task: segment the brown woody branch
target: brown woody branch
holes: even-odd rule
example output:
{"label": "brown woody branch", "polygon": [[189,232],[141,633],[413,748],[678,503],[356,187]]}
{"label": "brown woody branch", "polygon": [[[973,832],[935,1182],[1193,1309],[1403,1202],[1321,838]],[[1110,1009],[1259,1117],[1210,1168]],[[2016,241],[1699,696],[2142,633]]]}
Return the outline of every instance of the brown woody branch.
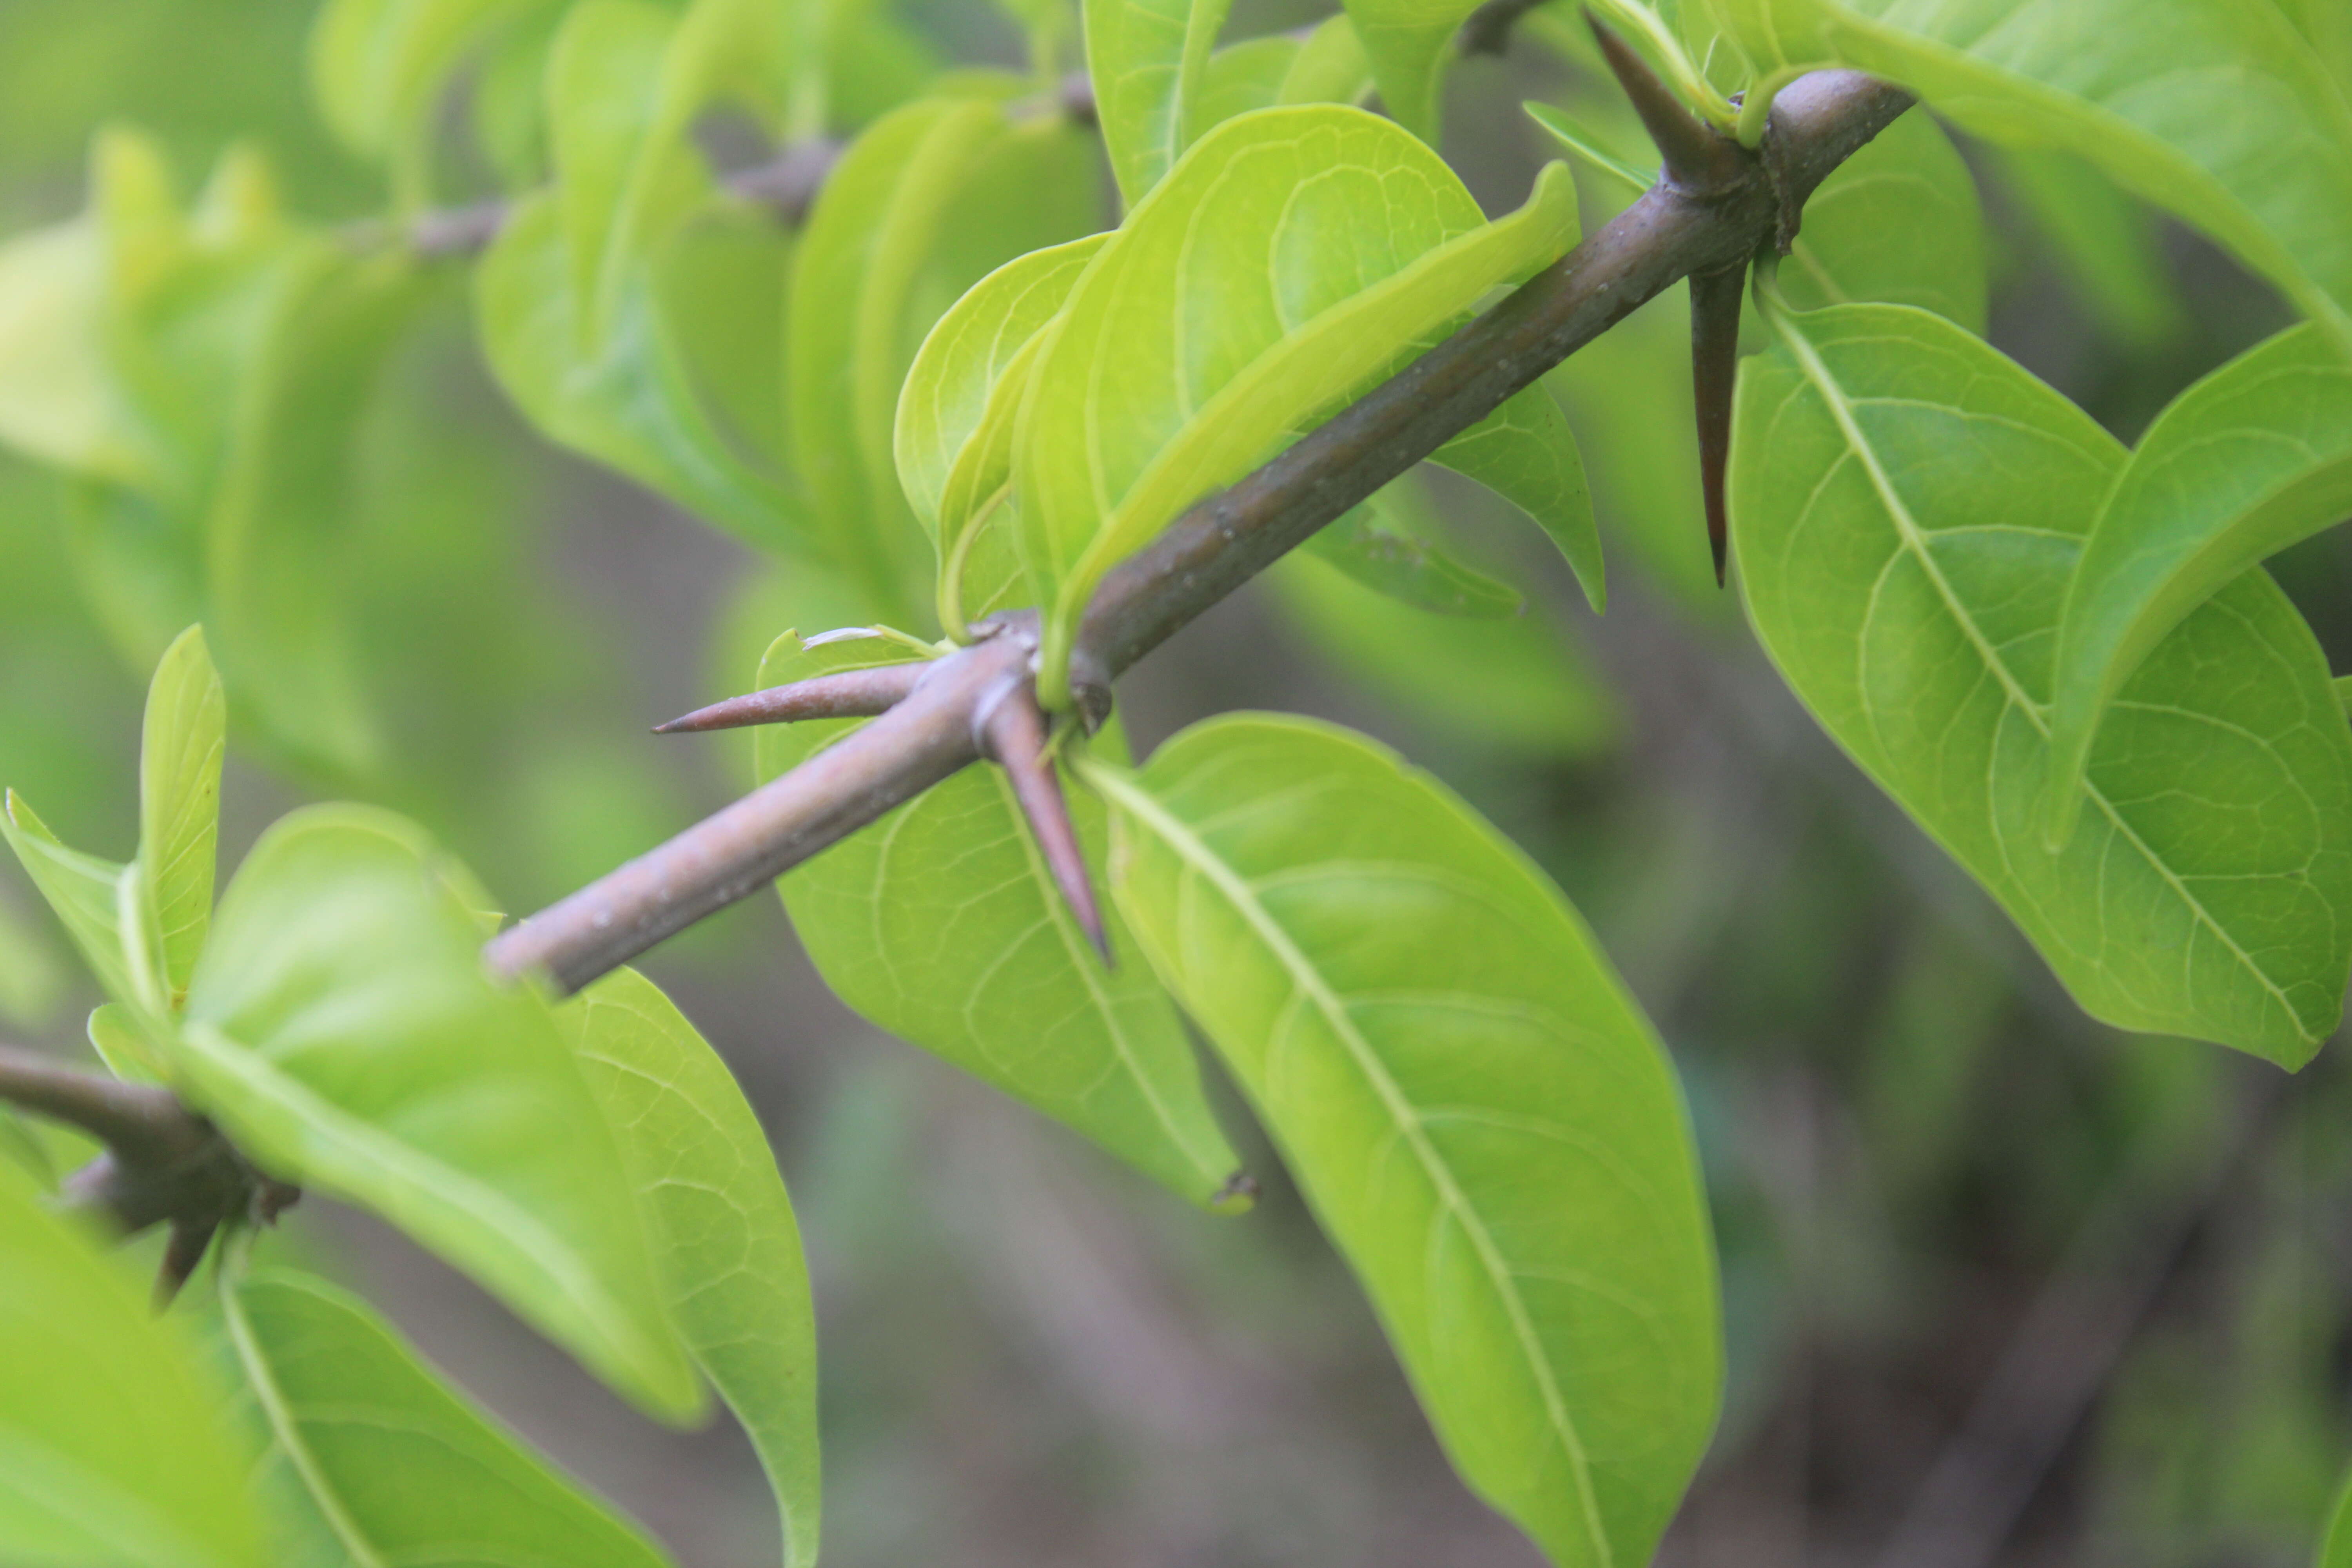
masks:
{"label": "brown woody branch", "polygon": [[159,1296],[167,1300],[191,1273],[220,1225],[246,1219],[270,1220],[299,1198],[299,1190],[257,1173],[215,1127],[160,1086],[125,1082],[69,1068],[32,1053],[0,1046],[0,1101],[80,1130],[107,1145],[106,1152],[68,1179],[62,1195],[68,1206],[100,1216],[126,1236],[165,1223],[172,1232],[158,1284]]}
{"label": "brown woody branch", "polygon": [[[1599,232],[1438,347],[1230,489],[1200,502],[1106,577],[1086,611],[1073,658],[1073,685],[1090,721],[1108,713],[1111,681],[1178,629],[1675,281],[1739,267],[1789,232],[1790,216],[1831,172],[1911,104],[1901,89],[1854,72],[1823,70],[1798,79],[1778,95],[1760,156],[1728,139],[1696,160],[1697,174],[1664,179]],[[1024,614],[985,623],[982,639],[923,668],[906,700],[834,746],[605,878],[497,936],[485,950],[489,966],[506,975],[539,974],[563,991],[574,991],[719,907],[745,896],[983,754],[973,722],[1008,678],[1030,678],[1035,621]]]}

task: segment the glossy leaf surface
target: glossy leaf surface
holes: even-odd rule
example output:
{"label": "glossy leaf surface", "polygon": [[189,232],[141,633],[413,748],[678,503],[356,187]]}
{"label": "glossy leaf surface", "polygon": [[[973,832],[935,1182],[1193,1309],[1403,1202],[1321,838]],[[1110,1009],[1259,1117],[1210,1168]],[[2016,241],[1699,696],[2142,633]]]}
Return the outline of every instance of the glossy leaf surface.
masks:
{"label": "glossy leaf surface", "polygon": [[253,1484],[282,1514],[280,1552],[356,1568],[397,1563],[580,1564],[583,1568],[661,1568],[667,1557],[606,1506],[586,1495],[435,1373],[358,1297],[306,1274],[272,1268],[224,1285],[220,1301],[262,1449]]}
{"label": "glossy leaf surface", "polygon": [[[1197,1062],[1179,1020],[1113,911],[1104,912],[1118,968],[1107,971],[1057,893],[998,769],[968,767],[782,879],[781,893],[813,961],[842,999],[878,1026],[928,1049],[1072,1127],[1194,1203],[1211,1204],[1240,1165],[1203,1098]],[[772,649],[760,672],[762,687],[832,670],[905,661],[903,646],[876,637],[824,642],[811,649],[788,635]],[[854,725],[851,721],[768,727],[758,732],[759,777],[773,778]],[[1082,840],[1098,862],[1105,827],[1099,805],[1074,790],[1069,804]]]}
{"label": "glossy leaf surface", "polygon": [[698,1413],[702,1392],[667,1318],[649,1247],[617,1150],[570,1049],[536,996],[497,989],[480,969],[476,913],[490,903],[405,820],[365,808],[313,806],[281,819],[246,858],[223,901],[192,987],[173,1064],[204,1106],[264,1168],[373,1208],[474,1277],[647,1411],[676,1419]]}
{"label": "glossy leaf surface", "polygon": [[661,991],[633,971],[622,970],[598,982],[558,1014],[616,1140],[628,1174],[645,1206],[670,1312],[689,1352],[751,1436],[780,1503],[787,1568],[803,1568],[816,1560],[820,1514],[816,1344],[810,1286],[798,1226],[766,1136],[726,1066]]}
{"label": "glossy leaf surface", "polygon": [[257,1568],[268,1560],[220,1415],[217,1394],[198,1377],[196,1357],[175,1320],[156,1318],[139,1289],[73,1222],[47,1211],[39,1186],[13,1159],[0,1159],[0,1336],[8,1350],[0,1359],[0,1554],[12,1563],[105,1565],[109,1568]]}
{"label": "glossy leaf surface", "polygon": [[1087,769],[1115,811],[1114,888],[1140,943],[1248,1094],[1321,1222],[1359,1274],[1449,1455],[1466,1481],[1565,1565],[1646,1563],[1694,1470],[1717,1414],[1721,1363],[1709,1226],[1679,1094],[1664,1052],[1573,910],[1521,854],[1440,785],[1361,738],[1310,721],[1244,715],[1198,724],[1165,744],[1140,773]]}
{"label": "glossy leaf surface", "polygon": [[1223,123],[1199,142],[1110,241],[1081,279],[1035,368],[1015,435],[1014,482],[1024,563],[1047,602],[1040,689],[1055,707],[1065,700],[1069,635],[1087,596],[1109,566],[1144,543],[1192,500],[1246,472],[1347,400],[1410,361],[1464,317],[1489,288],[1524,275],[1563,251],[1576,235],[1573,195],[1564,167],[1548,168],[1524,208],[1489,225],[1449,167],[1393,123],[1349,107],[1319,105],[1265,110]]}
{"label": "glossy leaf surface", "polygon": [[2320,321],[2352,353],[2352,106],[2316,53],[2277,5],[2231,0],[1971,0],[1965,4],[1926,4],[1919,0],[1717,0],[1751,58],[1769,65],[1837,61],[1906,85],[1965,130],[2001,144],[2058,148],[2091,160],[2125,186],[2211,234]]}
{"label": "glossy leaf surface", "polygon": [[2061,612],[2053,678],[2053,833],[2069,834],[2080,809],[2078,781],[2096,728],[2116,693],[2165,637],[2231,580],[2269,556],[2352,516],[2352,366],[2322,331],[2308,325],[2288,331],[2232,361],[2185,392],[2154,421],[2109,493],[2086,540]]}
{"label": "glossy leaf surface", "polygon": [[190,627],[167,651],[150,685],[144,718],[141,759],[141,873],[160,929],[161,955],[166,984],[174,997],[184,993],[210,922],[215,879],[220,781],[226,744],[226,703],[218,675],[209,660],[202,627]]}
{"label": "glossy leaf surface", "polygon": [[2046,708],[2061,605],[2091,521],[2126,458],[2118,445],[2070,403],[1979,341],[1923,310],[1853,305],[1781,320],[1781,347],[1748,362],[1741,376],[1730,495],[1745,598],[1761,642],[1800,697],[1847,751],[2001,902],[2086,1011],[2119,1027],[2193,1036],[2299,1065],[2336,1024],[2352,957],[2352,745],[2311,632],[2266,577],[2245,575],[2175,629],[2124,687],[2089,760],[2082,827],[2062,852],[2044,848],[2039,810],[2050,763]]}

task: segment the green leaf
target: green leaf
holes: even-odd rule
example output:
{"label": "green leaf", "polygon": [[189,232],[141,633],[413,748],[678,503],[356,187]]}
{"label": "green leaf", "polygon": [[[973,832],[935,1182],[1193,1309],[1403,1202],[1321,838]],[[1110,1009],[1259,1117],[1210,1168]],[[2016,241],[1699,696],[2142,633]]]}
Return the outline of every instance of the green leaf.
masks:
{"label": "green leaf", "polygon": [[2062,602],[2094,515],[2125,462],[2121,447],[2074,405],[1979,341],[1924,310],[1855,305],[1780,319],[1781,347],[1748,362],[1740,381],[1729,491],[1735,540],[1749,615],[1769,656],[1825,729],[2000,901],[2085,1010],[2117,1027],[2202,1037],[2299,1065],[2336,1024],[2351,961],[2352,747],[2311,632],[2265,576],[2244,575],[2173,632],[2126,684],[2089,761],[2084,826],[2063,852],[2044,848],[2038,813],[2050,763],[2045,710]]}
{"label": "green leaf", "polygon": [[667,1303],[687,1347],[748,1433],[764,1466],[782,1517],[785,1568],[805,1568],[816,1560],[820,1513],[815,1331],[809,1280],[793,1212],[765,1135],[725,1065],[657,987],[625,968],[604,978],[559,1012],[647,1214]]}
{"label": "green leaf", "polygon": [[1277,36],[1248,39],[1217,50],[1203,68],[1189,111],[1194,135],[1239,114],[1276,104],[1304,47],[1303,39]]}
{"label": "green leaf", "polygon": [[1457,177],[1426,147],[1389,121],[1346,106],[1319,105],[1257,110],[1212,130],[1134,212],[1082,277],[1035,368],[1015,434],[1014,489],[1024,563],[1046,600],[1040,688],[1054,707],[1066,705],[1069,639],[1087,595],[1111,565],[1146,542],[1194,500],[1238,478],[1347,401],[1410,362],[1465,317],[1488,289],[1532,271],[1565,250],[1576,233],[1573,193],[1564,166],[1549,166],[1519,212],[1487,225]]}
{"label": "green leaf", "polygon": [[551,0],[331,0],[314,21],[308,59],[312,99],[323,119],[350,149],[389,164],[402,207],[419,208],[430,198],[433,140],[448,80],[467,53],[499,32],[551,8]]}
{"label": "green leaf", "polygon": [[2352,1568],[2352,1476],[2341,1484],[2330,1509],[2328,1521],[2315,1560],[2315,1568]]}
{"label": "green leaf", "polygon": [[362,685],[350,611],[348,521],[362,506],[358,468],[360,430],[383,370],[425,298],[425,282],[404,257],[353,259],[330,240],[314,239],[255,341],[205,525],[210,620],[226,671],[245,712],[285,752],[351,774],[370,775],[382,763],[383,742]]}
{"label": "green leaf", "polygon": [[24,798],[8,790],[0,815],[0,832],[62,925],[106,994],[125,1009],[125,1038],[142,1042],[136,1064],[144,1069],[139,1076],[154,1076],[153,1041],[161,1039],[169,1003],[159,968],[160,929],[153,924],[152,908],[142,892],[137,869],[65,847]]}
{"label": "green leaf", "polygon": [[[475,276],[477,321],[486,355],[501,386],[532,425],[551,440],[604,463],[758,545],[784,550],[799,542],[798,502],[780,479],[753,464],[727,439],[716,415],[698,395],[658,306],[652,279],[635,279],[611,336],[584,352],[579,344],[561,216],[552,198],[541,195],[519,203]],[[763,290],[740,278],[727,298],[705,302],[756,321],[772,284]],[[689,228],[676,242],[682,250],[700,245],[701,234]]]}
{"label": "green leaf", "polygon": [[1430,461],[1478,482],[1517,507],[1541,528],[1571,566],[1596,613],[1606,609],[1606,589],[1601,542],[1578,444],[1559,406],[1539,383],[1514,395],[1482,420],[1456,435],[1430,458]]}
{"label": "green leaf", "polygon": [[216,1394],[198,1378],[195,1356],[174,1319],[156,1317],[133,1281],[68,1220],[47,1212],[35,1179],[8,1159],[0,1162],[0,1340],[8,1349],[0,1359],[0,1555],[16,1563],[105,1564],[111,1568],[259,1568],[266,1561],[257,1522],[243,1493],[241,1470],[221,1425]]}
{"label": "green leaf", "polygon": [[702,1392],[666,1316],[649,1248],[617,1151],[571,1052],[536,996],[498,989],[481,971],[477,910],[492,906],[416,829],[401,818],[361,807],[324,806],[292,813],[261,838],[227,889],[193,983],[173,1062],[193,1096],[265,1169],[372,1207],[477,1279],[643,1408],[672,1420],[698,1415]]}
{"label": "green leaf", "polygon": [[1431,535],[1440,533],[1433,510],[1410,477],[1393,482],[1370,500],[1316,532],[1303,549],[1362,585],[1400,603],[1434,615],[1481,619],[1501,619],[1519,615],[1526,604],[1518,591],[1459,562]]}
{"label": "green leaf", "polygon": [[1646,1563],[1704,1451],[1719,1404],[1721,1353],[1708,1221],[1684,1111],[1666,1055],[1573,910],[1526,858],[1443,787],[1360,737],[1307,721],[1252,715],[1215,719],[1176,736],[1137,774],[1092,763],[1084,772],[1115,810],[1114,888],[1142,947],[1249,1096],[1322,1224],[1360,1277],[1455,1468],[1562,1565]]}
{"label": "green leaf", "polygon": [[1641,167],[1612,149],[1606,139],[1555,106],[1532,101],[1523,104],[1523,110],[1568,152],[1612,178],[1636,196],[1658,182],[1656,169]]}
{"label": "green leaf", "polygon": [[1444,738],[1508,754],[1549,761],[1585,759],[1607,750],[1622,731],[1618,705],[1580,647],[1551,614],[1538,605],[1509,618],[1469,621],[1433,615],[1353,581],[1312,550],[1278,564],[1265,576],[1294,624],[1341,675],[1401,708],[1417,723]]}
{"label": "green leaf", "polygon": [[1163,178],[1206,124],[1196,122],[1196,110],[1218,34],[1230,9],[1231,0],[1083,0],[1086,64],[1095,89],[1097,115],[1123,205],[1131,210]]}
{"label": "green leaf", "polygon": [[0,246],[0,442],[34,459],[75,472],[127,482],[144,478],[152,469],[152,455],[113,380],[104,350],[101,325],[106,290],[104,247],[93,223],[86,217],[25,234]]}
{"label": "green leaf", "polygon": [[1441,82],[1454,58],[1454,37],[1481,0],[1347,0],[1346,12],[1359,37],[1384,104],[1400,123],[1421,139],[1433,144],[1437,141],[1442,107]]}
{"label": "green leaf", "polygon": [[[976,766],[961,772],[780,880],[781,894],[813,962],[843,1001],[878,1026],[929,1050],[1073,1128],[1191,1201],[1214,1207],[1239,1164],[1204,1100],[1192,1048],[1165,995],[1139,963],[1116,912],[1105,912],[1117,968],[1107,971],[1060,899],[998,769]],[[842,637],[808,647],[789,633],[772,648],[759,677],[762,687],[833,670],[905,661],[903,646],[879,637]],[[758,732],[758,775],[772,779],[855,726],[855,721],[766,727]],[[1105,827],[1099,805],[1079,792],[1068,803],[1082,841],[1098,862]]]}
{"label": "green leaf", "polygon": [[320,1558],[360,1565],[407,1563],[580,1564],[583,1568],[660,1568],[669,1558],[606,1505],[584,1493],[440,1378],[360,1299],[311,1276],[273,1268],[224,1284],[219,1295],[228,1338],[246,1380],[261,1458],[253,1484],[281,1513],[281,1552],[310,1542]]}
{"label": "green leaf", "polygon": [[1836,170],[1805,205],[1801,230],[1777,277],[1787,299],[1798,309],[1871,301],[1914,305],[1935,312],[1979,335],[1986,326],[1987,288],[1984,225],[1974,178],[1948,137],[1927,113],[1912,112],[1901,116]]}
{"label": "green leaf", "polygon": [[1323,101],[1360,104],[1373,88],[1370,64],[1353,22],[1345,13],[1327,18],[1311,31],[1301,45],[1274,101],[1286,105]]}
{"label": "green leaf", "polygon": [[202,626],[191,626],[168,649],[150,685],[144,719],[141,762],[141,865],[143,889],[159,927],[164,983],[173,1002],[184,995],[210,922],[215,879],[220,781],[226,742],[226,703],[218,675],[210,662]]}
{"label": "green leaf", "polygon": [[2168,635],[2231,581],[2263,560],[2352,515],[2352,367],[2324,331],[2309,324],[2287,331],[2221,367],[2183,393],[2153,423],[2096,514],[2064,598],[2053,656],[2050,829],[2059,841],[2073,831],[2083,795],[2078,786],[2095,734],[2119,690]]}
{"label": "green leaf", "polygon": [[2054,148],[2087,158],[2133,192],[2207,231],[2352,349],[2352,106],[2316,53],[2275,5],[2231,0],[1979,0],[1965,5],[1924,6],[1892,0],[1717,0],[1720,11],[1759,68],[1834,61],[1902,83],[1966,131],[2004,146]]}
{"label": "green leaf", "polygon": [[1066,127],[1048,122],[1012,122],[999,103],[977,99],[932,99],[897,109],[863,133],[827,178],[796,255],[787,310],[790,447],[824,531],[830,559],[857,574],[879,611],[894,620],[919,621],[929,557],[894,465],[895,413],[919,345],[948,303],[1003,262],[1090,226],[1084,205],[1068,198],[1084,185],[1082,145]]}

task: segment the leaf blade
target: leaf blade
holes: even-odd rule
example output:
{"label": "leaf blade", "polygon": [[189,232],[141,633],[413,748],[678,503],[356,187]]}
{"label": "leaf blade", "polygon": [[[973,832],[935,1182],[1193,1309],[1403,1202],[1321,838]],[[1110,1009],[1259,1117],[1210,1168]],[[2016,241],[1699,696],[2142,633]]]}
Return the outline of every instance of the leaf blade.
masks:
{"label": "leaf blade", "polygon": [[[1677,1093],[1663,1052],[1559,891],[1446,791],[1358,737],[1307,721],[1249,714],[1212,720],[1171,740],[1139,774],[1093,765],[1085,773],[1117,811],[1114,887],[1153,963],[1213,1041],[1276,1140],[1315,1211],[1361,1279],[1456,1468],[1561,1564],[1643,1561],[1670,1516],[1714,1422],[1720,1363],[1706,1219]],[[1467,1259],[1448,1258],[1449,1226],[1468,1245]]]}

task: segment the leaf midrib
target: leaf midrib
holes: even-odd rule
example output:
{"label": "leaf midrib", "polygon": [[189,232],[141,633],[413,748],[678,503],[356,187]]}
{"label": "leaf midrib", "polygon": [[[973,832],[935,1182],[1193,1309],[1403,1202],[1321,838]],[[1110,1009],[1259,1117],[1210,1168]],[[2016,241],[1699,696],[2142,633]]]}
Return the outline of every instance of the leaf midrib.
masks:
{"label": "leaf midrib", "polygon": [[[2021,711],[2046,745],[2051,731],[2042,709],[2018,683],[2007,665],[1986,638],[1927,547],[1926,537],[1859,426],[1844,391],[1788,311],[1774,313],[1779,334],[1832,414],[1850,451],[1862,465],[1902,544],[1916,559],[1948,613],[2006,693],[2011,706]],[[2080,787],[2111,826],[2162,879],[2201,925],[2205,925],[2284,1011],[2299,1037],[2310,1039],[2300,1015],[2281,988],[2210,911],[2167,863],[2133,830],[2086,773]]]}
{"label": "leaf midrib", "polygon": [[218,1293],[225,1321],[257,1403],[267,1415],[278,1442],[327,1521],[359,1568],[388,1568],[387,1560],[375,1551],[347,1510],[338,1491],[330,1484],[253,1332],[242,1302],[238,1283],[231,1283]]}
{"label": "leaf midrib", "polygon": [[1146,822],[1192,868],[1217,888],[1273,952],[1297,989],[1313,1002],[1389,1112],[1397,1135],[1412,1148],[1440,1200],[1470,1239],[1491,1284],[1506,1306],[1520,1352],[1537,1379],[1549,1422],[1570,1459],[1588,1533],[1603,1568],[1616,1561],[1603,1531],[1584,1447],[1565,1405],[1548,1358],[1542,1353],[1511,1271],[1501,1257],[1482,1217],[1460,1190],[1410,1102],[1316,968],[1255,897],[1249,885],[1128,774],[1105,768],[1089,769],[1092,779],[1132,816]]}

